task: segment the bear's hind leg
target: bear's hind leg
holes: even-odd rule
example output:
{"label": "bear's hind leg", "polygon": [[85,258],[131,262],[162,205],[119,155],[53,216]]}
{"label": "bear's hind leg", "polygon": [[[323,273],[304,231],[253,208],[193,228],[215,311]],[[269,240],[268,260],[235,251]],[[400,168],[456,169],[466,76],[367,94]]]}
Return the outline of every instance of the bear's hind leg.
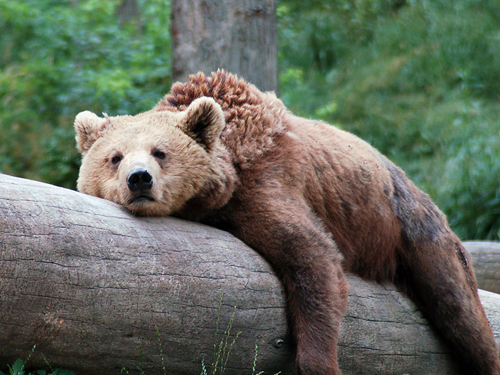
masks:
{"label": "bear's hind leg", "polygon": [[426,241],[421,241],[416,245],[407,248],[401,255],[401,268],[398,272],[398,277],[400,284],[417,304],[424,314],[452,346],[456,358],[461,362],[463,374],[492,375],[500,375],[500,362],[498,356],[498,350],[494,337],[478,296],[475,278],[468,255],[456,236],[448,229],[437,238]]}
{"label": "bear's hind leg", "polygon": [[399,259],[395,282],[413,299],[426,317],[451,345],[457,360],[461,362],[464,375],[500,375],[500,363],[497,346],[490,326],[478,297],[476,281],[469,256],[458,238],[450,229],[445,217],[428,196],[419,190],[405,175],[401,170],[385,159],[387,167],[391,174],[394,190],[391,198],[394,211],[401,225],[401,243],[397,254]]}

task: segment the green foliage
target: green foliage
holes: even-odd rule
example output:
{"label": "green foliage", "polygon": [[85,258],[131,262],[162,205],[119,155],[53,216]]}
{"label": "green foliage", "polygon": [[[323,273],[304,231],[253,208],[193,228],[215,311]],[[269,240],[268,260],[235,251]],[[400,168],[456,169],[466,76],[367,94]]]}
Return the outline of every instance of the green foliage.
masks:
{"label": "green foliage", "polygon": [[442,197],[444,210],[449,212],[450,223],[462,238],[474,239],[479,238],[498,240],[500,236],[500,185],[497,177],[500,173],[500,147],[499,143],[500,130],[498,126],[500,119],[499,107],[497,103],[483,103],[477,100],[466,107],[462,118],[457,118],[456,126],[460,126],[462,130],[459,136],[452,137],[448,145],[449,151],[444,166],[437,193],[438,197]]}
{"label": "green foliage", "polygon": [[45,370],[38,370],[26,372],[25,367],[35,350],[36,344],[32,349],[27,358],[26,361],[20,360],[22,359],[17,359],[12,366],[7,365],[9,370],[7,374],[1,371],[0,370],[0,375],[76,375],[71,371],[58,368],[53,369],[48,363],[44,356],[46,364],[50,368],[49,372]]}
{"label": "green foliage", "polygon": [[[499,104],[500,82],[500,3],[493,0],[441,0],[437,1],[419,0],[382,1],[362,0],[305,3],[289,0],[279,4],[281,51],[280,89],[285,103],[298,113],[337,124],[367,140],[401,166],[420,187],[427,191],[448,216],[453,228],[465,239],[500,239],[500,195],[496,173],[500,169]],[[333,22],[314,22],[328,18]],[[313,36],[318,32],[322,33],[321,38]],[[318,43],[310,42],[315,37]]]}
{"label": "green foliage", "polygon": [[98,112],[109,112],[115,114],[135,113],[152,107],[170,86],[170,40],[168,22],[170,4],[168,0],[139,1],[140,17],[138,23],[121,24],[116,14],[119,2],[90,0],[76,2],[68,0],[28,0],[21,2],[14,0],[0,0],[0,138],[0,172],[38,179],[68,187],[75,187],[79,159],[73,141],[72,121],[77,113],[86,109]]}
{"label": "green foliage", "polygon": [[8,366],[9,370],[8,373],[3,373],[5,372],[0,371],[0,375],[75,375],[72,371],[61,369],[60,368],[52,369],[49,372],[45,370],[36,370],[27,372],[24,368],[25,368],[25,362],[20,359],[17,359],[12,366]]}

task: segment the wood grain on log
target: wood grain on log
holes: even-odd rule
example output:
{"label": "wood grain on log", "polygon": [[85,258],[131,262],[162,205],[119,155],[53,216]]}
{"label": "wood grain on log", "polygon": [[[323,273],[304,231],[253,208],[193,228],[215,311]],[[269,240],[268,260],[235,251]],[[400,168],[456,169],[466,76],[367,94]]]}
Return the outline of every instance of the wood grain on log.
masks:
{"label": "wood grain on log", "polygon": [[474,268],[479,287],[482,289],[495,293],[500,293],[500,243],[483,241],[464,241],[464,247],[472,254]]}
{"label": "wood grain on log", "polygon": [[[42,353],[51,365],[72,369],[78,374],[119,374],[123,367],[130,373],[163,374],[162,361],[168,374],[200,374],[202,358],[208,367],[230,321],[234,317],[228,343],[240,332],[227,363],[226,374],[251,374],[256,344],[258,348],[257,372],[293,374],[293,346],[287,333],[283,294],[279,282],[266,262],[251,249],[227,233],[213,228],[172,218],[137,218],[114,203],[38,182],[0,175],[0,370],[17,358],[25,358],[36,343],[36,349],[30,360],[32,366],[45,366]],[[377,285],[349,276],[351,286],[348,311],[343,322],[343,331],[339,346],[340,365],[345,374],[457,374],[448,350],[409,300],[389,285]],[[485,292],[480,293],[498,340],[500,336],[500,296]]]}

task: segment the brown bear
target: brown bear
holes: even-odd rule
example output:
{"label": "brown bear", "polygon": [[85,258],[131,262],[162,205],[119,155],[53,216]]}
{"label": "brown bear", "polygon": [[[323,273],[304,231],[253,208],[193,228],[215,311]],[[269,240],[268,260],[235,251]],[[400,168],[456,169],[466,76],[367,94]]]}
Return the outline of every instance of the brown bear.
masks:
{"label": "brown bear", "polygon": [[351,272],[370,280],[393,282],[411,297],[444,338],[451,344],[465,374],[500,375],[500,365],[497,346],[477,294],[477,287],[469,256],[458,238],[450,229],[444,216],[428,197],[411,182],[402,171],[367,143],[351,134],[321,122],[293,116],[273,93],[261,93],[256,87],[233,75],[220,71],[209,76],[200,73],[190,77],[189,82],[174,84],[169,94],[150,111],[133,116],[99,117],[89,112],[80,113],[75,120],[78,147],[83,157],[78,183],[79,191],[118,202],[137,215],[171,215],[208,224],[229,231],[261,254],[272,266],[283,284],[287,297],[287,312],[296,347],[296,364],[301,375],[341,375],[337,360],[337,343],[341,320],[346,309],[347,289],[344,272]]}

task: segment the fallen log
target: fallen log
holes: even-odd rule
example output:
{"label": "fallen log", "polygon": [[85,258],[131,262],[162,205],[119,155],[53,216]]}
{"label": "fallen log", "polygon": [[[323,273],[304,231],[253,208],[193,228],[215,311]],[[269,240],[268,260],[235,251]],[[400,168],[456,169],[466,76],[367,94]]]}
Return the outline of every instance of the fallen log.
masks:
{"label": "fallen log", "polygon": [[478,284],[480,288],[494,293],[500,293],[500,243],[496,242],[480,241],[464,241],[464,247],[471,253],[473,260],[473,264]]}
{"label": "fallen log", "polygon": [[[18,358],[25,359],[36,345],[27,365],[39,368],[48,364],[70,369],[79,374],[119,374],[124,368],[128,374],[200,374],[204,362],[209,374],[218,352],[224,356],[217,363],[225,365],[225,374],[251,374],[257,349],[256,372],[293,374],[293,346],[287,333],[283,293],[279,282],[266,262],[251,249],[227,233],[213,228],[172,218],[137,218],[114,203],[50,185],[0,174],[0,367],[3,371]],[[449,349],[436,335],[411,302],[391,285],[377,285],[349,275],[350,291],[348,311],[344,319],[339,347],[340,365],[345,374],[458,374]],[[498,339],[500,335],[500,296],[481,291],[481,297]]]}

